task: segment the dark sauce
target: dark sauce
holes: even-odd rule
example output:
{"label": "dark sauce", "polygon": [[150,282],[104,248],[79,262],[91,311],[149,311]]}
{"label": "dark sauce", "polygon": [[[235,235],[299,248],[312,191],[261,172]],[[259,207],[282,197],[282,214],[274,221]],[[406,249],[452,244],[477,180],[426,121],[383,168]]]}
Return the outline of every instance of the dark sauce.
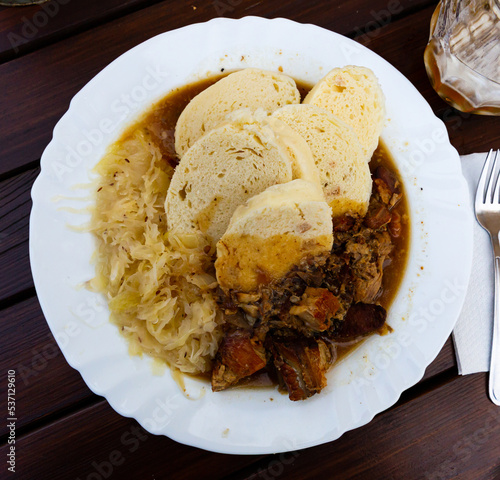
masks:
{"label": "dark sauce", "polygon": [[[201,80],[175,89],[158,102],[136,123],[127,130],[122,137],[122,141],[139,128],[144,130],[155,144],[160,148],[165,162],[174,168],[179,160],[175,152],[175,140],[174,135],[176,122],[184,108],[198,94],[231,72],[226,73]],[[403,183],[397,167],[390,153],[384,144],[380,142],[370,161],[370,169],[372,174],[378,166],[384,166],[396,175],[400,183],[400,188],[404,198],[392,209],[401,215],[401,235],[397,238],[392,238],[395,248],[391,256],[390,262],[385,266],[381,290],[375,301],[388,310],[397,293],[403,278],[409,252],[410,222],[408,204]],[[256,388],[272,387],[277,383],[274,375],[270,375],[263,370],[243,380],[237,387]],[[337,355],[334,363],[339,361],[362,343],[362,342],[338,344],[336,350]],[[296,81],[297,87],[303,99],[311,89],[312,85]],[[199,378],[210,379],[210,371],[205,374],[193,375]]]}
{"label": "dark sauce", "polygon": [[127,137],[134,130],[141,128],[147,131],[151,138],[160,149],[163,156],[164,160],[174,167],[176,166],[179,160],[175,151],[175,126],[180,115],[191,99],[207,88],[228,74],[211,77],[174,89],[145,113],[141,119],[125,132],[123,138]]}
{"label": "dark sauce", "polygon": [[389,264],[385,265],[382,280],[382,287],[376,302],[388,310],[398,291],[404,276],[409,252],[410,226],[410,221],[408,204],[406,191],[397,167],[391,155],[383,142],[380,142],[370,161],[370,169],[372,174],[378,166],[383,166],[392,171],[397,177],[400,183],[399,188],[403,196],[399,203],[391,210],[399,213],[401,220],[401,232],[400,236],[392,239],[395,248],[390,256],[391,260]]}

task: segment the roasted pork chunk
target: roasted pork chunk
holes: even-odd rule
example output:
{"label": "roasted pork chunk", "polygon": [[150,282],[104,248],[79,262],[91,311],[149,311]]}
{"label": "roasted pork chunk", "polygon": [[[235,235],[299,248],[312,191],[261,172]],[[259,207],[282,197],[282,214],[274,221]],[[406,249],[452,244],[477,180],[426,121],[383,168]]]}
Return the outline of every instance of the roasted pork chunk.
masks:
{"label": "roasted pork chunk", "polygon": [[270,347],[275,367],[287,389],[289,394],[289,398],[294,401],[303,400],[321,391],[327,385],[326,374],[332,357],[329,349],[324,341],[310,338],[296,337],[286,337],[274,336],[270,342]]}
{"label": "roasted pork chunk", "polygon": [[265,367],[266,363],[266,355],[264,347],[257,337],[256,339],[251,330],[241,328],[229,330],[226,334],[219,348],[214,366],[212,372],[212,391],[220,391],[234,385],[239,381],[258,371]]}

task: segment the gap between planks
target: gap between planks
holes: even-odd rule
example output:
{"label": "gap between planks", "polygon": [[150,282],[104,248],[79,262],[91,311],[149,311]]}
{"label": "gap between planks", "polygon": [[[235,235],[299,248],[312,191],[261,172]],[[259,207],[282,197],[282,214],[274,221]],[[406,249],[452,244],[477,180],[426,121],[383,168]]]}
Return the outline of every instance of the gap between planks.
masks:
{"label": "gap between planks", "polygon": [[[109,12],[102,12],[95,17],[86,19],[80,23],[67,28],[62,28],[51,33],[43,34],[24,44],[18,46],[18,52],[16,53],[13,48],[0,52],[0,65],[19,58],[51,45],[61,42],[69,38],[85,32],[92,29],[163,2],[166,0],[143,0]],[[388,20],[383,17],[383,26],[415,13],[436,3],[432,0],[423,0],[423,2],[408,6],[404,6],[399,3],[402,10],[391,15]],[[366,21],[362,27],[344,33],[345,36],[352,38],[370,33],[372,23],[377,21],[372,14],[373,19]],[[228,7],[228,12],[235,13],[235,8],[229,9]],[[26,16],[19,20],[29,19]],[[37,12],[33,12],[34,16],[39,11],[37,8]]]}
{"label": "gap between planks", "polygon": [[[143,0],[120,8],[115,10],[102,12],[95,17],[87,19],[69,28],[62,28],[51,33],[34,38],[33,40],[18,46],[18,53],[14,52],[14,48],[0,52],[0,65],[19,58],[56,43],[61,42],[71,37],[79,34],[134,13],[143,9],[166,0]],[[26,15],[19,20],[28,19]],[[37,12],[33,12],[34,16],[39,11],[37,8]],[[62,8],[67,7],[63,4]],[[49,18],[49,22],[53,19]]]}

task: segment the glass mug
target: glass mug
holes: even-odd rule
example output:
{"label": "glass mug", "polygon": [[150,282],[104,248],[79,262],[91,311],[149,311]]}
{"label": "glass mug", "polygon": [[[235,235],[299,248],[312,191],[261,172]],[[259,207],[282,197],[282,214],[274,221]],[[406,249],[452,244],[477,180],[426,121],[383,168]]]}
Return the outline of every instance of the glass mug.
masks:
{"label": "glass mug", "polygon": [[424,54],[426,70],[433,87],[442,98],[458,110],[485,115],[500,115],[500,0],[441,0],[432,16],[429,41]]}

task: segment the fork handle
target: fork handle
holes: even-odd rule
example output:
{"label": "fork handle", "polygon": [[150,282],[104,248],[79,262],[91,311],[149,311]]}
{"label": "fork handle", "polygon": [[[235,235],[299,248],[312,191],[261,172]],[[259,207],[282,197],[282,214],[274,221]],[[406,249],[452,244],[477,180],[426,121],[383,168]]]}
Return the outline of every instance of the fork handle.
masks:
{"label": "fork handle", "polygon": [[500,253],[499,234],[490,236],[493,244],[494,258],[495,280],[494,311],[493,334],[490,366],[489,389],[489,395],[492,402],[500,407]]}

